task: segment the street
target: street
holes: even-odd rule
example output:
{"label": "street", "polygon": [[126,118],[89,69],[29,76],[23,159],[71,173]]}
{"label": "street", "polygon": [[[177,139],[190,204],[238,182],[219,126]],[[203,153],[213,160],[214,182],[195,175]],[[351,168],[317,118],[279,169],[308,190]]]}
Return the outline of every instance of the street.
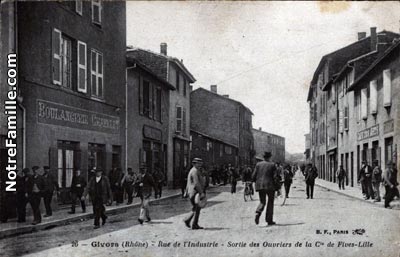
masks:
{"label": "street", "polygon": [[[177,197],[151,206],[152,221],[140,226],[137,220],[139,210],[135,208],[121,214],[110,216],[106,225],[97,230],[93,230],[93,220],[85,221],[34,233],[1,240],[0,251],[2,256],[16,256],[28,254],[28,256],[106,256],[110,255],[125,256],[257,256],[393,256],[399,256],[400,246],[397,224],[400,220],[400,213],[396,210],[388,210],[315,186],[314,199],[306,199],[303,177],[298,174],[295,178],[290,195],[284,206],[275,205],[274,214],[275,226],[267,226],[264,220],[265,211],[257,227],[254,223],[254,212],[258,203],[258,197],[250,202],[243,202],[243,187],[239,181],[238,194],[231,194],[229,186],[212,187],[208,192],[208,205],[201,213],[199,225],[206,227],[204,230],[191,230],[186,228],[182,220],[191,207],[187,199]],[[352,234],[355,229],[360,233]]]}

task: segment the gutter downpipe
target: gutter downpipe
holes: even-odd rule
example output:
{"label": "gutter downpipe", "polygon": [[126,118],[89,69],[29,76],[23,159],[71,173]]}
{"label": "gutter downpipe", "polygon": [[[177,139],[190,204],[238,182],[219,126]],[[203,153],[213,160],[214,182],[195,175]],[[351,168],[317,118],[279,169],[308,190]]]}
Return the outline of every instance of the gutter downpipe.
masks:
{"label": "gutter downpipe", "polygon": [[136,67],[136,62],[133,66],[129,67],[126,68],[126,72],[125,77],[126,75],[125,88],[125,168],[127,171],[128,165],[128,125],[128,85],[128,70],[131,69],[135,69]]}

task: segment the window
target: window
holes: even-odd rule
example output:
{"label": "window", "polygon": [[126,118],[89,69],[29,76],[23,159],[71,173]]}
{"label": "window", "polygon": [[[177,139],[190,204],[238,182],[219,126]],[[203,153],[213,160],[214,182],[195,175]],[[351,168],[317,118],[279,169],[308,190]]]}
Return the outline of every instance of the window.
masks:
{"label": "window", "polygon": [[370,112],[371,114],[375,114],[377,113],[378,101],[377,86],[377,82],[378,81],[374,80],[370,82]]}
{"label": "window", "polygon": [[186,135],[186,108],[182,108],[182,127],[181,131],[183,135]]}
{"label": "window", "polygon": [[78,51],[77,55],[78,59],[77,64],[77,85],[78,83],[77,90],[80,92],[86,93],[87,91],[87,47],[85,43],[84,42],[78,41],[77,50]]}
{"label": "window", "polygon": [[145,116],[150,117],[150,85],[149,81],[141,79],[141,93],[140,98],[141,98],[140,102],[142,103],[141,108],[142,111],[140,112]]}
{"label": "window", "polygon": [[71,79],[72,75],[71,71],[72,65],[72,54],[71,39],[63,35],[61,31],[57,29],[53,29],[52,36],[52,77],[53,83],[57,85],[61,85],[68,88],[71,88]]}
{"label": "window", "polygon": [[187,92],[187,81],[184,77],[183,90],[183,94],[186,98]]}
{"label": "window", "polygon": [[101,98],[103,98],[103,56],[101,53],[97,51],[92,49],[91,54],[91,94],[96,97]]}
{"label": "window", "polygon": [[78,14],[82,15],[83,4],[83,0],[75,0],[75,10]]}
{"label": "window", "polygon": [[101,25],[102,19],[101,13],[102,11],[102,5],[100,0],[92,0],[92,22],[96,24]]}
{"label": "window", "polygon": [[180,91],[180,78],[178,70],[176,70],[176,89],[179,93]]}
{"label": "window", "polygon": [[181,133],[182,131],[182,112],[183,108],[180,106],[176,106],[176,131],[177,133]]}
{"label": "window", "polygon": [[206,150],[209,151],[212,149],[212,142],[207,140],[206,143]]}
{"label": "window", "polygon": [[225,146],[225,153],[229,155],[233,154],[232,153],[232,148],[229,146]]}
{"label": "window", "polygon": [[221,144],[220,143],[219,148],[220,152],[219,150],[219,156],[222,157],[223,155],[223,145]]}
{"label": "window", "polygon": [[383,101],[384,107],[389,107],[391,104],[391,73],[390,69],[387,69],[383,71]]}
{"label": "window", "polygon": [[347,131],[349,128],[349,109],[346,105],[346,107],[344,107],[344,123],[343,121],[344,129]]}
{"label": "window", "polygon": [[156,99],[155,119],[160,122],[162,121],[162,102],[161,92],[162,94],[161,88],[156,88],[156,96],[155,101]]}
{"label": "window", "polygon": [[367,110],[368,104],[367,88],[365,88],[361,90],[361,118],[363,119],[367,119],[368,113],[368,108]]}

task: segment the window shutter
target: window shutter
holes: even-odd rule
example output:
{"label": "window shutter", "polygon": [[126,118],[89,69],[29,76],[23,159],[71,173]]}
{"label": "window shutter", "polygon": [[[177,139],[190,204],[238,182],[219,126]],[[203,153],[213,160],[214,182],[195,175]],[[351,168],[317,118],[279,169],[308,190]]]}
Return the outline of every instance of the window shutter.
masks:
{"label": "window shutter", "polygon": [[141,77],[139,77],[139,112],[142,116],[143,114],[143,78]]}
{"label": "window shutter", "polygon": [[367,88],[365,88],[361,90],[361,118],[363,119],[367,119],[367,114],[368,116],[367,109]]}
{"label": "window shutter", "polygon": [[77,90],[80,92],[86,93],[87,91],[87,48],[86,43],[79,41],[78,40],[77,51],[77,60],[78,58],[77,65],[77,83],[78,85]]}
{"label": "window shutter", "polygon": [[76,0],[75,3],[75,10],[78,14],[82,15],[82,10],[83,6],[82,6],[83,4],[83,0]]}
{"label": "window shutter", "polygon": [[155,84],[149,83],[149,116],[151,119],[155,116],[153,115],[154,113],[154,99],[153,95],[154,89],[153,91],[154,85]]}
{"label": "window shutter", "polygon": [[339,132],[342,133],[343,133],[344,129],[344,125],[343,114],[343,110],[339,110]]}
{"label": "window shutter", "polygon": [[178,106],[176,108],[176,132],[181,132],[182,122],[182,107]]}
{"label": "window shutter", "polygon": [[391,73],[390,69],[388,69],[383,71],[383,95],[384,93],[383,99],[384,107],[387,107],[391,105]]}
{"label": "window shutter", "polygon": [[183,135],[186,135],[186,108],[183,108],[182,117],[182,127],[181,132],[182,130]]}
{"label": "window shutter", "polygon": [[101,24],[101,1],[99,0],[92,0],[92,19],[93,23],[100,24]]}
{"label": "window shutter", "polygon": [[62,60],[61,56],[62,52],[62,35],[60,30],[54,28],[52,34],[52,50],[53,54],[52,59],[53,63],[52,64],[52,75],[53,83],[57,85],[61,85]]}
{"label": "window shutter", "polygon": [[349,129],[349,108],[346,106],[344,109],[344,129],[347,130]]}
{"label": "window shutter", "polygon": [[376,114],[377,112],[378,103],[377,86],[377,82],[378,81],[374,80],[370,82],[370,106],[371,114]]}
{"label": "window shutter", "polygon": [[98,94],[96,84],[96,77],[97,65],[96,54],[94,50],[91,50],[91,94],[96,96]]}
{"label": "window shutter", "polygon": [[97,67],[97,74],[98,92],[98,96],[102,98],[103,96],[103,55],[97,52],[97,54],[96,52],[98,60]]}

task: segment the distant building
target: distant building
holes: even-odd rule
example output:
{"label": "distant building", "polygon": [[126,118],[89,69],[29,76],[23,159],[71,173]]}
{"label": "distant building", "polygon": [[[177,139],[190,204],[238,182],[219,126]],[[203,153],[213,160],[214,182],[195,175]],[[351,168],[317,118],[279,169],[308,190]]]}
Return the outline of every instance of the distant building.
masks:
{"label": "distant building", "polygon": [[274,134],[263,131],[260,127],[259,129],[252,129],[254,140],[254,148],[256,157],[263,158],[264,152],[268,151],[272,153],[272,158],[270,159],[274,162],[285,163],[285,138]]}
{"label": "distant building", "polygon": [[[192,156],[207,156],[209,163],[206,165],[221,165],[230,163],[233,165],[251,165],[253,160],[254,154],[252,129],[252,117],[253,113],[245,106],[241,103],[226,96],[219,95],[217,92],[217,86],[213,85],[210,92],[203,88],[198,88],[191,93],[191,124],[192,146]],[[209,144],[212,148],[213,154],[205,154],[203,149],[211,149],[206,145]],[[227,158],[223,157],[227,155]]]}
{"label": "distant building", "polygon": [[169,119],[168,140],[166,152],[167,164],[167,180],[169,185],[175,187],[180,187],[181,178],[190,167],[190,154],[189,150],[190,140],[190,84],[196,81],[194,77],[184,65],[182,61],[167,55],[167,44],[161,42],[160,49],[160,53],[156,53],[151,51],[138,48],[128,48],[126,56],[135,58],[137,60],[158,77],[166,81],[173,86],[176,90],[171,90],[169,96]]}

